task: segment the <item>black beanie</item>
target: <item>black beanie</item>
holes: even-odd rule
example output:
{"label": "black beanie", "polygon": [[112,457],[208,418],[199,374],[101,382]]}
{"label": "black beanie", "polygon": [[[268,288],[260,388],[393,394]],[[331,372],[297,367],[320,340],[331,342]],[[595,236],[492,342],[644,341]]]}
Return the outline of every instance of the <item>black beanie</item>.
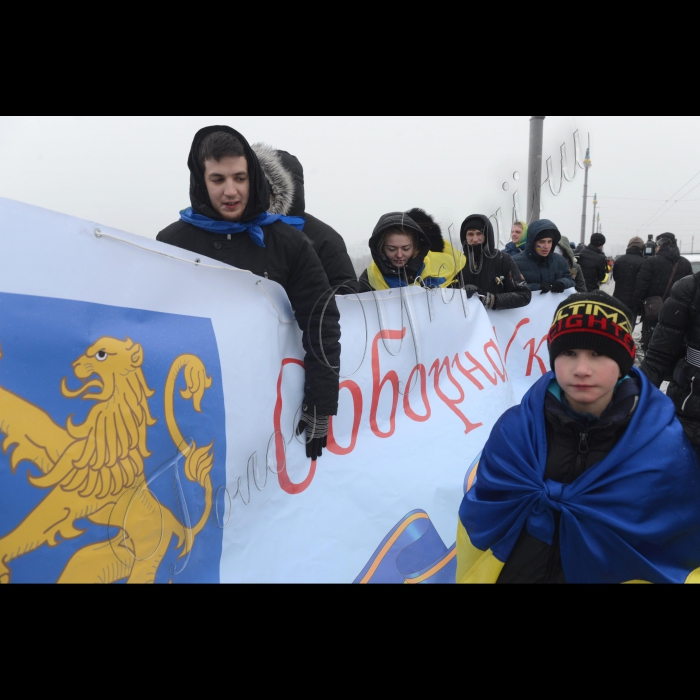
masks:
{"label": "black beanie", "polygon": [[597,233],[592,235],[591,240],[591,245],[595,247],[603,247],[606,243],[606,239],[604,235],[599,233]]}
{"label": "black beanie", "polygon": [[673,233],[667,232],[657,237],[656,241],[661,245],[669,243],[677,246],[677,241],[676,237]]}
{"label": "black beanie", "polygon": [[628,375],[635,363],[636,347],[633,337],[632,314],[628,308],[618,300],[601,291],[572,295],[558,307],[548,338],[551,366],[553,371],[556,358],[563,352],[580,349],[593,350],[609,357],[617,362],[623,376]]}
{"label": "black beanie", "polygon": [[485,233],[486,226],[482,217],[478,216],[473,217],[469,217],[464,223],[463,228],[464,233],[470,230],[477,230]]}

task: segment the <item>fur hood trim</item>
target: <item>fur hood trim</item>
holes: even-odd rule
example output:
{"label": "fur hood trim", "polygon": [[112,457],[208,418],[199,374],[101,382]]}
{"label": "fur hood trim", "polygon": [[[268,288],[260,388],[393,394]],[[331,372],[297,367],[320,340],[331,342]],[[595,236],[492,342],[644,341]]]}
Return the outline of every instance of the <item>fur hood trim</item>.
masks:
{"label": "fur hood trim", "polygon": [[291,174],[284,166],[280,153],[272,147],[263,143],[256,143],[252,147],[262,167],[273,197],[273,201],[269,211],[272,214],[289,215],[294,201],[296,185]]}

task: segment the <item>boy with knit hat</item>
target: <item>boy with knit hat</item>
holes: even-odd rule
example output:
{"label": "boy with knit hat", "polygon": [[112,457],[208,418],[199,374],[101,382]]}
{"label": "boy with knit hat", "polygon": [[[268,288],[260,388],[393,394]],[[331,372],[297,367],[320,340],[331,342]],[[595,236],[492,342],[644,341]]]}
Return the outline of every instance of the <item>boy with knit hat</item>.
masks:
{"label": "boy with knit hat", "polygon": [[457,581],[461,583],[621,583],[633,581],[681,583],[700,579],[700,468],[670,401],[633,367],[635,350],[629,309],[602,291],[570,296],[557,310],[548,338],[552,373],[546,375],[529,391],[520,405],[508,411],[497,423],[485,448],[460,511]]}

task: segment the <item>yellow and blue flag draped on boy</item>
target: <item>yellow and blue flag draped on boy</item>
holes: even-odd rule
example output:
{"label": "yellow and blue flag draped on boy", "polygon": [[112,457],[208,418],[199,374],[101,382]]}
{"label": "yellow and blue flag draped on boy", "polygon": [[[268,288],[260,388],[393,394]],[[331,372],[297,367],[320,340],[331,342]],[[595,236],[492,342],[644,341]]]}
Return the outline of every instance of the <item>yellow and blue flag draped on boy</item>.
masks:
{"label": "yellow and blue flag draped on boy", "polygon": [[569,485],[544,479],[548,451],[544,413],[545,397],[554,374],[545,375],[526,395],[521,405],[509,410],[497,423],[483,453],[476,478],[461,507],[458,537],[458,583],[496,583],[525,526],[531,535],[551,545],[555,527],[555,512],[560,514],[560,545],[564,572],[568,583],[623,583],[627,582],[674,583],[694,582],[700,578],[700,466],[675,414],[672,402],[658,390],[637,370],[632,370],[642,383],[639,404],[624,435],[607,457]]}
{"label": "yellow and blue flag draped on boy", "polygon": [[[443,253],[430,252],[426,255],[424,267],[412,286],[422,286],[430,288],[443,287],[450,287],[466,264],[466,258],[464,254],[454,250],[447,241]],[[408,286],[405,280],[398,276],[390,279],[385,278],[376,262],[372,262],[368,268],[368,279],[372,289],[379,291]]]}

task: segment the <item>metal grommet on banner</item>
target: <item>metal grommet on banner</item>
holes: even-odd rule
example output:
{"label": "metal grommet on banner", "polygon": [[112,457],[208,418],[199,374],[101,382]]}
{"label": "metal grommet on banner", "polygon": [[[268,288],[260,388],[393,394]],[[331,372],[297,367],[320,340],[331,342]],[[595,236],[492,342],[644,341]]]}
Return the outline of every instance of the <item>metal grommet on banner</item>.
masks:
{"label": "metal grommet on banner", "polygon": [[95,227],[94,232],[95,237],[100,238],[102,237],[102,233],[100,229]]}
{"label": "metal grommet on banner", "polygon": [[201,264],[201,260],[198,258],[193,262],[197,265],[200,265]]}

